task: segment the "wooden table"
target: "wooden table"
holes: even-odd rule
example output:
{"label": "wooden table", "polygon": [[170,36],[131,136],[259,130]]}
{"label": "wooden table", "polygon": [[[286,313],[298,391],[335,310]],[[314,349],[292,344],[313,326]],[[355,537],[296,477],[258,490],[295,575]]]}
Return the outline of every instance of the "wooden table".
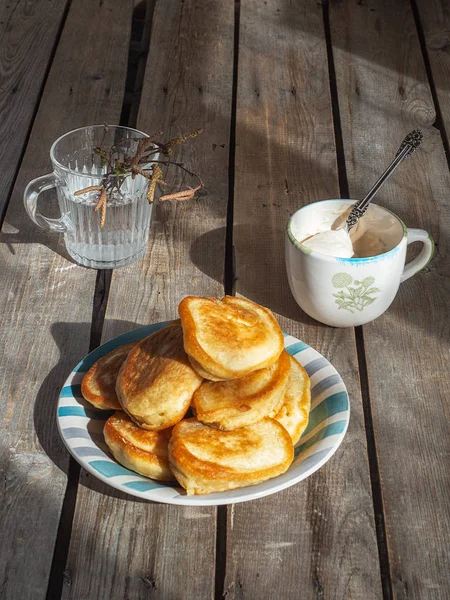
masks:
{"label": "wooden table", "polygon": [[[0,4],[1,141],[0,154],[2,357],[0,365],[0,599],[248,599],[357,599],[450,599],[450,540],[449,265],[450,5],[446,0],[240,0],[161,0],[136,3],[131,0],[3,0]],[[219,296],[234,292],[273,309],[284,330],[312,345],[337,368],[349,389],[352,416],[348,432],[336,455],[320,470],[297,486],[257,501],[220,507],[189,508],[151,503],[118,493],[84,471],[70,458],[56,430],[55,408],[60,388],[71,369],[90,349],[128,329],[176,317],[178,302],[186,295]],[[161,129],[170,137],[203,126],[204,134],[180,151],[179,158],[203,176],[208,193],[188,203],[156,203],[147,252],[142,261],[113,272],[98,272],[77,266],[67,258],[62,237],[39,230],[26,216],[21,199],[27,181],[50,170],[49,147],[60,134],[77,127],[100,122],[128,124],[150,133]],[[391,308],[373,323],[354,329],[333,329],[311,320],[298,308],[289,291],[284,268],[283,232],[288,218],[298,207],[321,198],[360,197],[389,162],[404,134],[418,126],[426,133],[424,147],[399,169],[377,199],[412,226],[427,229],[436,241],[435,258],[425,270],[403,284]]]}

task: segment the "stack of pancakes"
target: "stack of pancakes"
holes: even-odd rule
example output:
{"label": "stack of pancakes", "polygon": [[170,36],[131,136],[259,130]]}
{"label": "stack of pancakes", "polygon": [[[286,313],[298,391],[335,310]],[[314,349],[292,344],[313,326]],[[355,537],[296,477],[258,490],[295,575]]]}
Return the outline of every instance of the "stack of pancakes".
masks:
{"label": "stack of pancakes", "polygon": [[97,361],[84,377],[82,384],[83,397],[99,409],[118,409],[105,423],[104,432],[105,439],[115,459],[128,468],[147,477],[163,481],[178,481],[188,494],[207,494],[259,483],[283,473],[289,468],[294,456],[294,447],[307,425],[310,407],[310,384],[308,376],[300,364],[285,351],[283,336],[275,317],[268,309],[241,298],[226,296],[222,300],[186,296],[179,305],[180,318],[137,343],[121,347]]}

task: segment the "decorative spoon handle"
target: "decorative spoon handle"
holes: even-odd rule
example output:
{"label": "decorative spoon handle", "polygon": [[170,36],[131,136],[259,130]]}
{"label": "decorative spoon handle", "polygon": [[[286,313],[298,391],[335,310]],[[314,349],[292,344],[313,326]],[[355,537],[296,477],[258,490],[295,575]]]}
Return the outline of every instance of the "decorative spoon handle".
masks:
{"label": "decorative spoon handle", "polygon": [[364,215],[370,202],[380,188],[403,160],[411,156],[415,150],[419,147],[423,140],[423,133],[419,130],[414,130],[406,136],[397,152],[396,157],[369,191],[365,197],[355,204],[346,221],[346,227],[348,232],[355,225],[359,218]]}

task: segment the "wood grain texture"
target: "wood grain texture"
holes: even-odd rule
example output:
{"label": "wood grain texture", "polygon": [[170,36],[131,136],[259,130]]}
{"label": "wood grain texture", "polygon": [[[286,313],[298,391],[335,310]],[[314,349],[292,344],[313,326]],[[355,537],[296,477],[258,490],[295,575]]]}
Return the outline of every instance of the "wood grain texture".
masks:
{"label": "wood grain texture", "polygon": [[450,554],[448,543],[450,528],[450,444],[448,391],[449,385],[448,365],[450,344],[448,313],[450,293],[448,263],[450,217],[448,210],[449,173],[439,133],[433,127],[434,109],[409,2],[370,1],[361,4],[349,1],[331,5],[330,12],[347,168],[351,197],[359,197],[390,161],[407,131],[419,126],[424,129],[426,139],[421,149],[399,169],[378,195],[377,201],[399,215],[409,226],[427,229],[438,243],[435,257],[426,269],[401,285],[395,301],[384,315],[364,327],[364,334],[373,422],[384,504],[393,594],[396,599],[442,599],[450,597]]}
{"label": "wood grain texture", "polygon": [[[229,0],[221,7],[215,2],[207,2],[171,0],[157,3],[154,16],[151,43],[137,126],[149,132],[164,131],[162,138],[169,139],[201,127],[205,130],[198,138],[178,148],[172,159],[182,162],[191,170],[202,176],[206,187],[195,200],[183,203],[168,201],[154,204],[148,251],[144,260],[114,273],[105,329],[105,339],[125,331],[128,323],[123,328],[113,321],[133,317],[138,325],[177,317],[178,302],[187,294],[220,296],[223,292],[223,279],[226,215],[228,195],[228,163],[233,53],[233,6]],[[164,177],[173,187],[196,184],[194,180],[182,180],[179,172],[172,166]]]}
{"label": "wood grain texture", "polygon": [[284,263],[284,232],[289,216],[299,207],[315,200],[339,196],[327,59],[321,4],[314,1],[292,3],[285,0],[244,0],[241,4],[238,80],[234,233],[238,293],[271,308],[276,314],[284,330],[304,340],[330,360],[340,373],[349,389],[352,415],[347,436],[334,457],[318,472],[303,482],[276,495],[229,509],[227,545],[227,569],[224,593],[227,599],[245,599],[381,598],[381,587],[355,343],[353,330],[331,329],[311,320],[298,308],[289,290]]}
{"label": "wood grain texture", "polygon": [[[26,215],[22,202],[23,189],[29,180],[50,170],[49,151],[52,142],[65,131],[78,126],[107,120],[113,122],[119,119],[125,83],[128,43],[126,22],[130,22],[134,2],[124,2],[118,7],[111,1],[73,0],[54,59],[7,213],[1,236],[0,257],[3,278],[0,290],[2,344],[0,364],[0,384],[2,399],[0,406],[0,468],[3,484],[0,491],[0,526],[2,542],[0,546],[0,597],[7,599],[27,598],[38,599],[45,597],[61,507],[65,491],[68,456],[56,429],[55,408],[59,390],[73,367],[88,350],[95,272],[77,266],[65,258],[62,239],[38,229]],[[82,38],[90,40],[90,45],[79,44]]]}
{"label": "wood grain texture", "polygon": [[[106,315],[103,340],[144,324],[175,318],[179,301],[187,294],[218,296],[223,294],[223,278],[226,214],[228,194],[228,146],[231,110],[234,10],[234,2],[203,2],[188,0],[164,0],[156,4],[150,46],[137,126],[148,133],[163,129],[166,140],[202,126],[205,131],[200,137],[180,149],[175,156],[203,177],[208,193],[195,201],[155,203],[148,251],[142,261],[114,272]],[[112,489],[86,476],[85,485],[80,486],[67,568],[68,578],[64,590],[64,598],[85,599],[146,598],[182,600],[214,597],[216,508],[188,508],[152,504],[117,494]],[[165,178],[172,181],[175,172]]]}
{"label": "wood grain texture", "polygon": [[0,214],[2,214],[8,200],[19,165],[40,93],[56,41],[67,4],[67,0],[17,0],[0,4],[0,111],[3,116],[0,122],[0,162],[2,166],[0,177]]}
{"label": "wood grain texture", "polygon": [[431,69],[433,79],[440,108],[447,135],[450,133],[450,57],[448,51],[450,44],[450,5],[444,0],[416,0],[416,3],[425,40],[426,49]]}

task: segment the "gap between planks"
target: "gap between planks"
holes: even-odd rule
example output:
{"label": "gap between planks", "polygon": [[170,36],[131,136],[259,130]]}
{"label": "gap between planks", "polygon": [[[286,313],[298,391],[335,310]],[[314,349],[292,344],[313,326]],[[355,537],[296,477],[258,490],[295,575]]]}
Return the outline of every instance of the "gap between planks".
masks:
{"label": "gap between planks", "polygon": [[233,70],[232,87],[232,100],[229,147],[228,200],[227,212],[226,233],[225,259],[224,278],[224,289],[226,295],[235,295],[235,270],[234,257],[233,234],[234,208],[235,158],[236,134],[237,98],[238,74],[239,48],[240,22],[240,0],[235,0],[235,17],[234,40]]}
{"label": "gap between planks", "polygon": [[67,0],[63,13],[58,33],[55,38],[54,44],[51,52],[39,92],[35,106],[24,141],[20,157],[17,163],[15,173],[10,185],[8,192],[8,199],[0,213],[0,229],[2,229],[12,192],[14,189],[16,182],[30,137],[32,129],[39,107],[56,51],[58,47],[63,29],[65,25],[72,1],[73,0]]}
{"label": "gap between planks", "polygon": [[[372,496],[379,559],[382,590],[384,600],[392,600],[393,596],[389,556],[386,540],[386,531],[379,469],[371,408],[368,377],[364,345],[363,328],[360,326],[355,328],[355,336],[364,418]],[[329,13],[329,0],[322,0],[324,28],[326,41],[333,116],[338,175],[340,193],[342,198],[349,198],[349,188],[346,165],[338,96]]]}
{"label": "gap between planks", "polygon": [[[230,124],[228,174],[228,198],[225,243],[224,288],[225,295],[235,295],[235,262],[233,240],[234,203],[235,162],[237,99],[238,73],[240,22],[240,0],[235,0],[234,23],[233,73],[232,80],[232,95]],[[216,521],[216,554],[215,577],[215,600],[223,599],[226,574],[228,506],[218,506]]]}
{"label": "gap between planks", "polygon": [[[142,18],[136,14],[136,7],[133,15],[124,98],[119,125],[134,127],[141,94],[142,84],[145,73],[145,58],[149,50],[152,18],[155,0],[148,0],[145,6],[145,13]],[[77,461],[70,456],[69,461],[68,480],[62,507],[47,591],[47,600],[53,600],[61,597],[64,582],[66,565],[68,556],[77,497],[77,492],[81,468]],[[97,272],[93,301],[89,349],[89,353],[100,345],[106,310],[112,278],[113,269],[104,269]],[[66,19],[71,0],[68,4],[57,40],[41,91],[42,94]],[[34,117],[30,127],[31,132]]]}
{"label": "gap between planks", "polygon": [[412,12],[417,32],[428,83],[430,90],[435,110],[436,118],[435,117],[434,127],[439,130],[444,148],[446,159],[450,171],[450,149],[448,136],[445,127],[432,71],[430,60],[428,54],[423,28],[416,0],[410,0]]}

